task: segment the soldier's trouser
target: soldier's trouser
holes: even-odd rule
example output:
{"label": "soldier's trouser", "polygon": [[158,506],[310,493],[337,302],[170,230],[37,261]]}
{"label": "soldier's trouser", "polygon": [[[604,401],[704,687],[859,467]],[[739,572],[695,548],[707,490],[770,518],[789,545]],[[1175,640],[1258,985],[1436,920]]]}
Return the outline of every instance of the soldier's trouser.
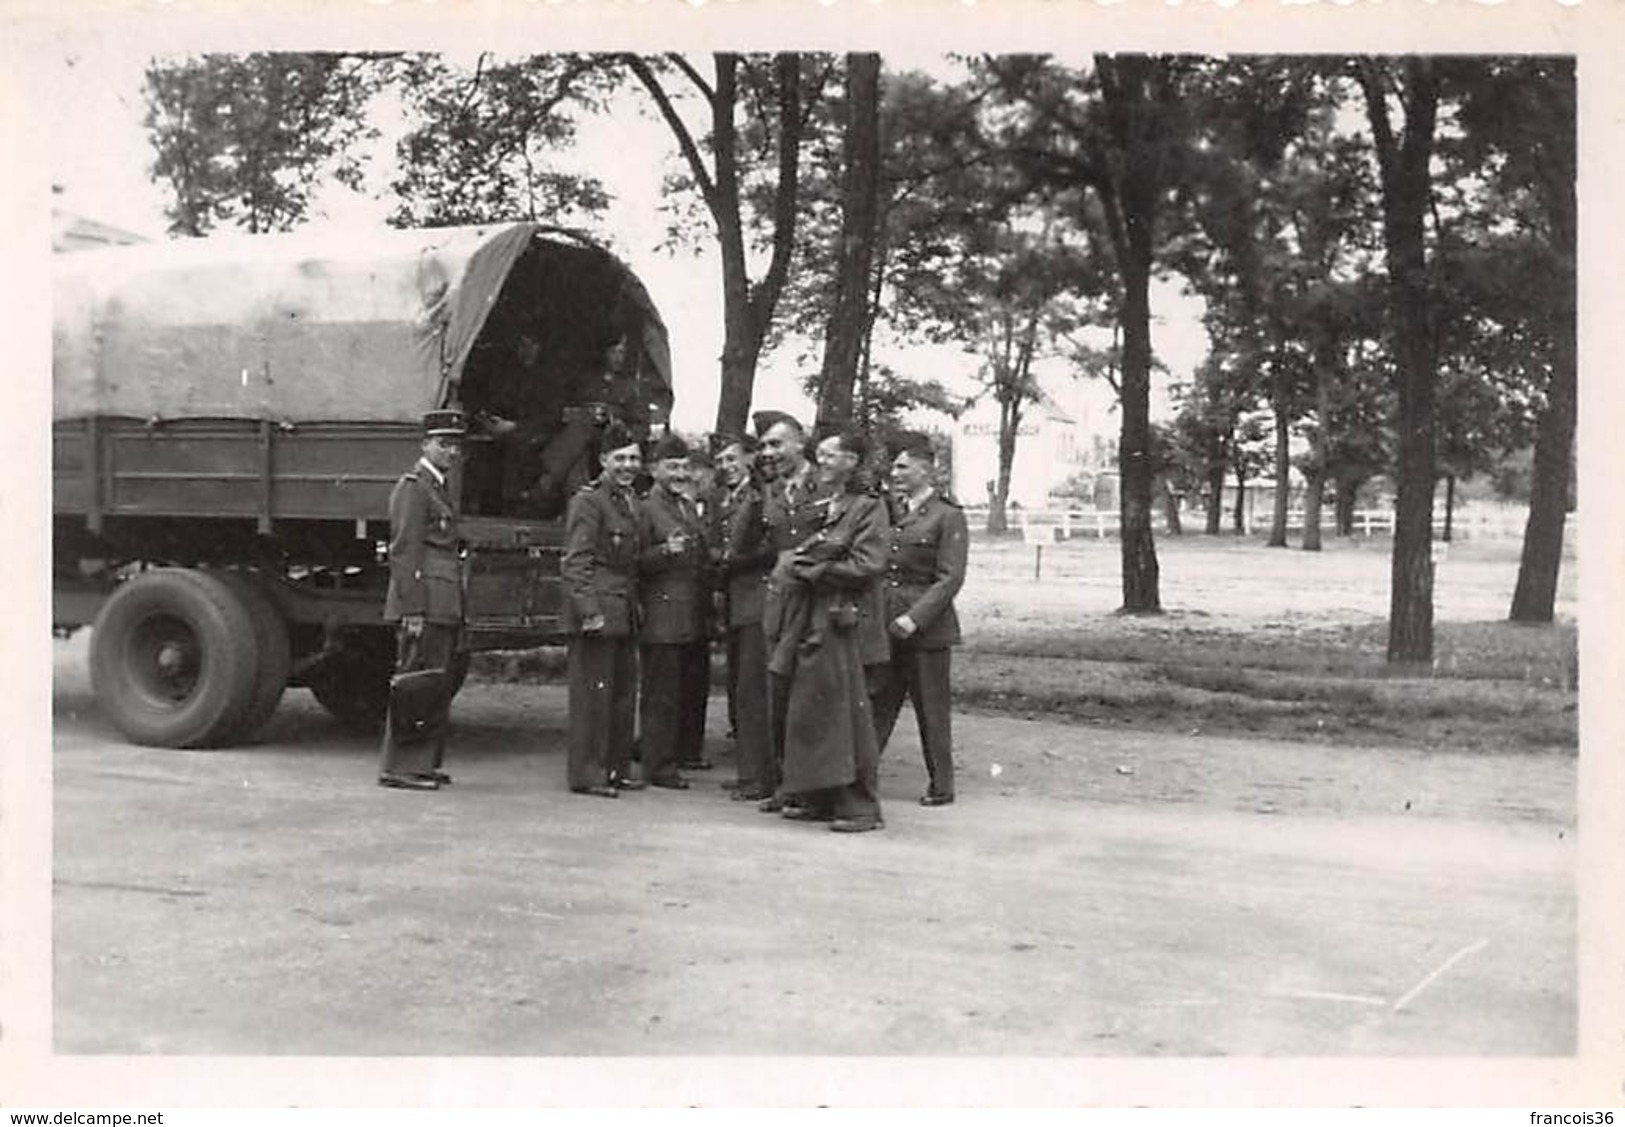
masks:
{"label": "soldier's trouser", "polygon": [[703,760],[706,721],[710,689],[710,642],[706,639],[700,639],[686,646],[682,659],[677,755],[677,763]]}
{"label": "soldier's trouser", "polygon": [[[386,716],[380,756],[380,773],[425,776],[440,768],[449,727],[450,695],[421,717],[401,717],[392,703]],[[457,624],[426,622],[420,635],[409,635],[404,627],[398,628],[395,673],[400,674],[449,667],[459,632]]]}
{"label": "soldier's trouser", "polygon": [[776,784],[773,761],[773,735],[770,716],[766,644],[760,623],[752,623],[731,629],[729,637],[730,654],[734,659],[736,678],[736,757],[740,788],[754,790],[771,790]]}
{"label": "soldier's trouser", "polygon": [[682,762],[700,757],[703,746],[705,711],[709,690],[709,653],[706,641],[683,643],[654,643],[641,646],[640,745],[644,780],[669,779],[675,777]]}
{"label": "soldier's trouser", "polygon": [[776,794],[783,782],[783,767],[786,737],[786,721],[791,690],[791,677],[769,672],[768,677],[769,701],[769,753],[764,759],[761,787]]}
{"label": "soldier's trouser", "polygon": [[738,629],[730,627],[728,631],[726,643],[726,667],[727,713],[729,734],[738,738],[738,690],[739,672]]}
{"label": "soldier's trouser", "polygon": [[612,776],[626,777],[629,769],[637,692],[635,643],[631,638],[578,635],[570,640],[567,665],[569,686],[568,765],[568,785],[573,789],[607,784]]}
{"label": "soldier's trouser", "polygon": [[929,778],[929,793],[939,796],[953,796],[955,787],[951,724],[951,648],[924,649],[893,644],[890,662],[872,668],[871,699],[879,743],[883,751],[893,731],[905,696],[912,700]]}

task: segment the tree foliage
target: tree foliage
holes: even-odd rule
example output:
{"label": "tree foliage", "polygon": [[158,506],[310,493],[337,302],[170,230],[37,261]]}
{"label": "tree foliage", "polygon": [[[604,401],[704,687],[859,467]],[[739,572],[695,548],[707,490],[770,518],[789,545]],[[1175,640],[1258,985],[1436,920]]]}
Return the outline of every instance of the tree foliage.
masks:
{"label": "tree foliage", "polygon": [[155,152],[153,178],[167,183],[174,198],[166,209],[172,234],[200,236],[222,226],[236,226],[256,233],[288,230],[306,218],[314,193],[327,179],[353,187],[363,172],[355,145],[377,134],[364,111],[383,77],[378,56],[328,53],[254,53],[241,56],[213,55],[154,61],[145,73],[146,126]]}
{"label": "tree foliage", "polygon": [[475,224],[527,219],[562,226],[590,226],[610,203],[602,179],[557,168],[558,155],[574,143],[578,115],[599,111],[618,78],[602,57],[571,55],[536,55],[501,61],[484,52],[470,69],[436,55],[413,55],[397,62],[394,81],[414,122],[397,146],[400,173],[391,187],[400,201],[390,221],[403,227]]}

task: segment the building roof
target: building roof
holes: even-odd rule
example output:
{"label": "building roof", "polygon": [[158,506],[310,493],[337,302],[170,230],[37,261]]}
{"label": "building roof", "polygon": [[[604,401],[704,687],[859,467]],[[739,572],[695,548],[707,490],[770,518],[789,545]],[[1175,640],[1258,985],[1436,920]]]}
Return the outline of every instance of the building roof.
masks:
{"label": "building roof", "polygon": [[1073,425],[1077,422],[1051,397],[1049,393],[1041,388],[1036,401],[1037,406],[1047,420]]}
{"label": "building roof", "polygon": [[125,245],[148,242],[144,236],[58,208],[52,208],[52,251],[65,252],[118,245]]}

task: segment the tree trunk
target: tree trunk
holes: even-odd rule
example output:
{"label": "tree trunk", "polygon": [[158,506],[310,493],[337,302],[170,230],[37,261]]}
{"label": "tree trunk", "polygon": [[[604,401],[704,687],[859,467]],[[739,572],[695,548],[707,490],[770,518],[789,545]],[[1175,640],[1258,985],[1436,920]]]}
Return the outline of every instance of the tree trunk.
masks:
{"label": "tree trunk", "polygon": [[1220,534],[1222,521],[1222,495],[1226,466],[1222,461],[1212,465],[1208,472],[1207,479],[1208,491],[1205,500],[1206,517],[1204,533],[1214,537]]}
{"label": "tree trunk", "polygon": [[1553,619],[1563,548],[1576,420],[1576,349],[1572,321],[1554,342],[1553,367],[1546,407],[1539,421],[1533,460],[1530,501],[1518,576],[1509,616],[1514,623],[1550,623]]}
{"label": "tree trunk", "polygon": [[1445,513],[1441,539],[1445,543],[1453,542],[1453,514],[1455,502],[1456,477],[1454,473],[1446,473],[1446,492]]}
{"label": "tree trunk", "polygon": [[994,494],[989,507],[987,532],[1000,535],[1008,531],[1008,498],[1016,444],[1016,428],[1019,421],[1019,406],[1001,401],[998,440],[998,465]]}
{"label": "tree trunk", "polygon": [[1317,469],[1310,469],[1306,474],[1302,543],[1302,551],[1318,552],[1322,550],[1321,520],[1322,504],[1322,493],[1325,482],[1325,475]]}
{"label": "tree trunk", "polygon": [[1434,420],[1436,373],[1425,258],[1425,220],[1431,196],[1430,169],[1439,84],[1432,60],[1414,55],[1396,63],[1397,89],[1406,117],[1403,137],[1394,136],[1388,115],[1387,63],[1366,60],[1359,64],[1381,170],[1385,257],[1388,270],[1389,311],[1396,345],[1398,472],[1387,659],[1390,663],[1429,663],[1433,655],[1433,604],[1432,515],[1435,486]]}
{"label": "tree trunk", "polygon": [[1552,342],[1552,371],[1545,408],[1538,423],[1532,471],[1530,504],[1510,618],[1514,622],[1549,623],[1553,619],[1567,513],[1577,411],[1575,314],[1576,308],[1576,224],[1573,73],[1570,69],[1561,83],[1553,87],[1536,86],[1534,91],[1550,90],[1545,100],[1553,127],[1547,131],[1543,148],[1541,192],[1562,271],[1559,282],[1563,319]]}
{"label": "tree trunk", "polygon": [[879,83],[880,56],[873,53],[854,53],[847,55],[847,121],[843,146],[842,221],[837,251],[838,273],[835,303],[827,329],[818,396],[817,419],[818,426],[843,426],[852,419],[855,383],[867,324],[869,286],[877,218],[880,175]]}
{"label": "tree trunk", "polygon": [[1246,527],[1245,510],[1247,478],[1241,465],[1237,463],[1235,467],[1236,495],[1232,518],[1233,531],[1239,536],[1246,535]]}
{"label": "tree trunk", "polygon": [[1330,394],[1331,366],[1328,357],[1332,349],[1323,339],[1315,355],[1315,377],[1316,409],[1318,424],[1313,433],[1310,468],[1306,471],[1306,487],[1304,513],[1303,551],[1322,551],[1322,536],[1320,522],[1324,491],[1328,477],[1331,412]]}
{"label": "tree trunk", "polygon": [[1288,543],[1287,536],[1287,523],[1289,507],[1290,465],[1290,446],[1289,421],[1283,393],[1279,397],[1274,411],[1275,431],[1274,470],[1275,491],[1271,532],[1267,547],[1286,547]]}
{"label": "tree trunk", "polygon": [[1358,498],[1359,480],[1345,476],[1336,476],[1335,481],[1336,494],[1334,503],[1335,533],[1342,538],[1353,535],[1354,517]]}
{"label": "tree trunk", "polygon": [[755,374],[763,337],[756,332],[749,301],[749,287],[741,222],[736,208],[717,217],[723,281],[724,339],[721,360],[721,380],[715,429],[720,433],[742,433],[745,429],[753,395]]}
{"label": "tree trunk", "polygon": [[1122,416],[1119,447],[1121,552],[1124,613],[1160,613],[1159,569],[1152,530],[1153,469],[1150,454],[1149,391],[1152,356],[1150,333],[1149,285],[1152,260],[1153,199],[1140,199],[1144,185],[1126,193],[1125,221],[1129,256],[1123,267],[1124,297],[1122,314],[1123,338],[1121,389]]}
{"label": "tree trunk", "polygon": [[1161,490],[1163,499],[1166,533],[1171,536],[1183,536],[1183,531],[1180,510],[1180,501],[1179,496],[1172,487],[1171,483],[1164,482]]}

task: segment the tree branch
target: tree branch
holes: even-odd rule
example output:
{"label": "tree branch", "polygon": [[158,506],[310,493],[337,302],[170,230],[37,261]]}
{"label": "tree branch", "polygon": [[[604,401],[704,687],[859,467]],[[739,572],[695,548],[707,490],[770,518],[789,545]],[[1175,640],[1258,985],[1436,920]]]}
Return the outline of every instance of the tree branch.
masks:
{"label": "tree branch", "polygon": [[642,57],[635,54],[626,54],[622,58],[653,98],[659,111],[676,139],[708,207],[715,211],[719,203],[716,187],[689,129],[678,114],[669,96],[653,71]]}
{"label": "tree branch", "polygon": [[750,297],[752,321],[759,331],[764,331],[785,284],[793,252],[799,182],[799,162],[801,134],[800,59],[798,53],[786,52],[776,57],[779,116],[779,145],[778,180],[775,188],[772,252],[768,269]]}
{"label": "tree branch", "polygon": [[667,59],[681,71],[699,91],[707,102],[715,102],[716,94],[714,89],[688,59],[679,53],[671,52],[666,55]]}

